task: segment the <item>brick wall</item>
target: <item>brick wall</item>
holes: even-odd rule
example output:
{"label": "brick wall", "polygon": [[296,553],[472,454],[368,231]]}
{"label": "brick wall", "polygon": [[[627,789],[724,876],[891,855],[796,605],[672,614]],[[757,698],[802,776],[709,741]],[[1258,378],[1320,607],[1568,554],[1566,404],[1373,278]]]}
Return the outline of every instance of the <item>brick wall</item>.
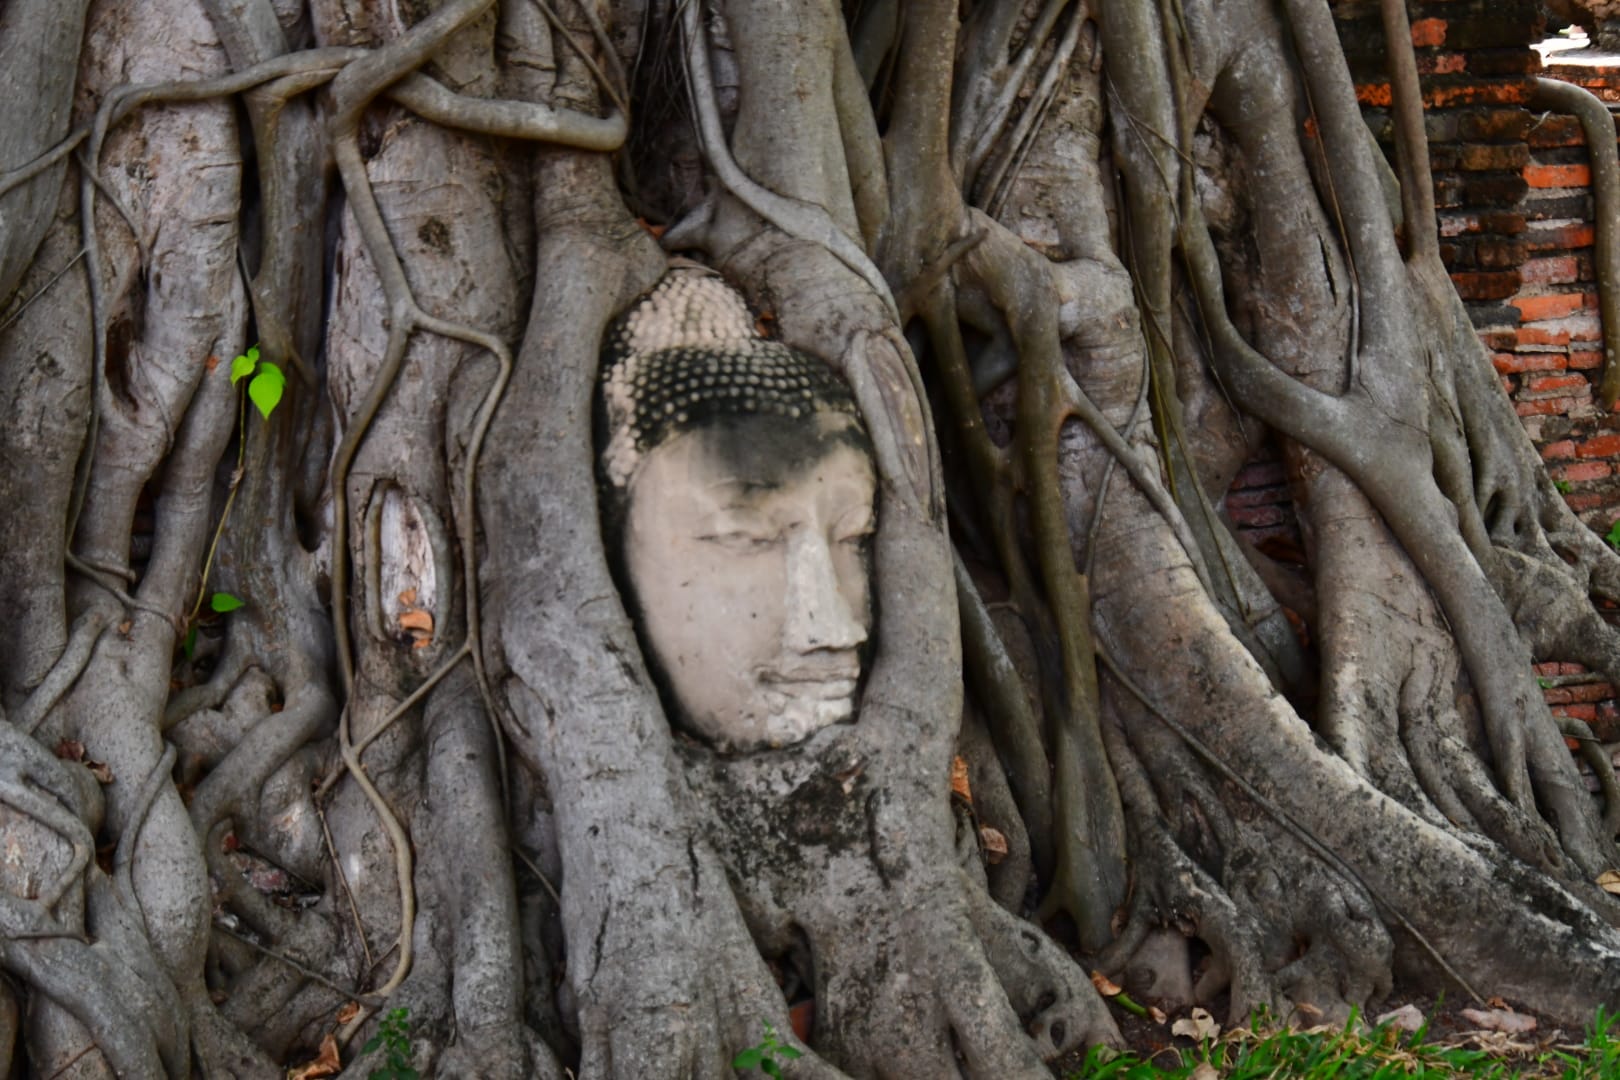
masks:
{"label": "brick wall", "polygon": [[[1409,0],[1413,39],[1423,90],[1443,258],[1509,396],[1569,503],[1588,524],[1604,532],[1620,517],[1620,413],[1602,411],[1593,398],[1602,358],[1593,267],[1594,213],[1583,129],[1573,117],[1531,111],[1533,80],[1541,74],[1579,83],[1620,104],[1620,55],[1552,51],[1546,64],[1532,45],[1544,36],[1542,16],[1536,0]],[[1335,0],[1334,10],[1366,120],[1388,152],[1394,135],[1377,0]],[[1297,539],[1288,485],[1273,449],[1244,467],[1225,502],[1226,511],[1244,532],[1274,554],[1285,555]],[[1589,721],[1604,742],[1620,742],[1620,716],[1614,688],[1572,664],[1553,662],[1537,666],[1552,710]]]}

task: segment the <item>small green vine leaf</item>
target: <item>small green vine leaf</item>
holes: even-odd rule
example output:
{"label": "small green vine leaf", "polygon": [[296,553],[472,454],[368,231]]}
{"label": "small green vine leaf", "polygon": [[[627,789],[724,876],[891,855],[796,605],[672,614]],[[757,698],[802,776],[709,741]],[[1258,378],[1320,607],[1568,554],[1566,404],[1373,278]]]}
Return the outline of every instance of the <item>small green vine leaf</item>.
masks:
{"label": "small green vine leaf", "polygon": [[193,660],[198,632],[197,626],[192,626],[183,638],[181,645],[183,653],[188,660]]}
{"label": "small green vine leaf", "polygon": [[239,355],[233,359],[231,367],[231,382],[233,386],[242,378],[250,374],[258,364],[259,352],[257,346],[251,348],[244,354]]}
{"label": "small green vine leaf", "polygon": [[1617,519],[1611,526],[1603,538],[1611,547],[1620,548],[1620,519]]}
{"label": "small green vine leaf", "polygon": [[211,610],[217,613],[227,613],[245,607],[245,602],[239,598],[231,594],[223,592],[214,592],[210,599]]}
{"label": "small green vine leaf", "polygon": [[282,398],[286,378],[280,367],[273,363],[266,361],[259,365],[258,372],[249,383],[248,395],[260,412],[264,419],[268,420],[271,414]]}

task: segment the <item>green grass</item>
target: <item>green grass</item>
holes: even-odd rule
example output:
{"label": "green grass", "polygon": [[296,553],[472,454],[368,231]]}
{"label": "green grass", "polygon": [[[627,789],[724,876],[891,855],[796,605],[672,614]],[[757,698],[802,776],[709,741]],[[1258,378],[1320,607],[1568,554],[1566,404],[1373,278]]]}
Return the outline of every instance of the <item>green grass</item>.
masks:
{"label": "green grass", "polygon": [[1582,1043],[1549,1042],[1539,1033],[1512,1038],[1487,1034],[1481,1042],[1468,1035],[1432,1040],[1426,1028],[1410,1035],[1388,1026],[1358,1030],[1355,1018],[1342,1029],[1325,1028],[1297,1031],[1263,1026],[1260,1021],[1194,1047],[1168,1049],[1146,1059],[1129,1052],[1119,1054],[1094,1046],[1078,1071],[1067,1074],[1067,1080],[1153,1080],[1164,1077],[1183,1080],[1330,1080],[1392,1080],[1409,1077],[1493,1080],[1517,1077],[1569,1080],[1609,1080],[1620,1077],[1620,1031],[1611,1031],[1618,1016],[1600,1008]]}

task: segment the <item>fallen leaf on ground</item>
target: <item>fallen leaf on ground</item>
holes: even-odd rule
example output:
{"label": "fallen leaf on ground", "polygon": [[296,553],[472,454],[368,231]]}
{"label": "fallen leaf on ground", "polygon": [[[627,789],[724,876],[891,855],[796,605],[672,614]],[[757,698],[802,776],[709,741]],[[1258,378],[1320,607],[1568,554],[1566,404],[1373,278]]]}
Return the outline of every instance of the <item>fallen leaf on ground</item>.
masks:
{"label": "fallen leaf on ground", "polygon": [[1122,992],[1122,988],[1113,982],[1099,971],[1092,971],[1090,976],[1093,984],[1099,993],[1106,997],[1116,996]]}
{"label": "fallen leaf on ground", "polygon": [[1482,1010],[1467,1008],[1460,1010],[1460,1015],[1466,1020],[1484,1030],[1497,1031],[1509,1034],[1524,1034],[1536,1030],[1537,1022],[1535,1017],[1517,1013],[1510,1009],[1490,1009]]}
{"label": "fallen leaf on ground", "polygon": [[84,744],[80,741],[63,738],[56,745],[54,749],[55,756],[62,760],[77,762],[84,760],[85,749]]}
{"label": "fallen leaf on ground", "polygon": [[1156,1006],[1149,1005],[1147,1008],[1150,1017],[1154,1023],[1163,1026],[1167,1021],[1167,1017],[1163,1010]]}
{"label": "fallen leaf on ground", "polygon": [[964,757],[956,756],[953,760],[951,770],[951,792],[971,804],[972,798],[968,774],[968,767]]}
{"label": "fallen leaf on ground", "polygon": [[346,1024],[356,1016],[360,1010],[359,1003],[351,1001],[342,1006],[336,1015],[337,1022],[340,1024]]}
{"label": "fallen leaf on ground", "polygon": [[1388,1024],[1399,1030],[1410,1032],[1415,1032],[1423,1026],[1425,1019],[1415,1005],[1408,1003],[1399,1008],[1383,1013],[1376,1018],[1375,1024],[1380,1026]]}
{"label": "fallen leaf on ground", "polygon": [[1215,1021],[1210,1013],[1202,1008],[1194,1008],[1188,1017],[1176,1020],[1171,1029],[1173,1035],[1183,1036],[1200,1041],[1220,1036],[1221,1025]]}
{"label": "fallen leaf on ground", "polygon": [[316,1078],[335,1076],[341,1071],[341,1063],[337,1046],[333,1035],[329,1033],[323,1038],[318,1056],[304,1065],[294,1069],[288,1075],[288,1080],[316,1080]]}
{"label": "fallen leaf on ground", "polygon": [[399,593],[397,597],[398,603],[404,607],[412,607],[416,604],[417,589],[413,586]]}
{"label": "fallen leaf on ground", "polygon": [[1188,1080],[1219,1080],[1220,1073],[1207,1061],[1200,1061],[1189,1075]]}
{"label": "fallen leaf on ground", "polygon": [[1620,894],[1620,871],[1609,869],[1599,875],[1596,882],[1605,892]]}

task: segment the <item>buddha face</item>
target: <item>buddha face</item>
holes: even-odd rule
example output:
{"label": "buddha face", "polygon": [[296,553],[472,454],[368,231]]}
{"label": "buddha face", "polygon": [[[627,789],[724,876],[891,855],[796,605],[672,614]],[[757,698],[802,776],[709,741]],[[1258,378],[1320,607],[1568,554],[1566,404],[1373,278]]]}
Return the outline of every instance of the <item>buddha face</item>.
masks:
{"label": "buddha face", "polygon": [[797,425],[812,425],[808,437],[757,418],[682,432],[648,453],[631,483],[623,537],[623,563],[642,621],[643,637],[673,697],[683,724],[721,750],[738,751],[788,745],[825,726],[851,718],[870,619],[867,546],[874,527],[875,478],[869,456],[854,439],[842,438],[853,425],[845,416],[817,416]]}

